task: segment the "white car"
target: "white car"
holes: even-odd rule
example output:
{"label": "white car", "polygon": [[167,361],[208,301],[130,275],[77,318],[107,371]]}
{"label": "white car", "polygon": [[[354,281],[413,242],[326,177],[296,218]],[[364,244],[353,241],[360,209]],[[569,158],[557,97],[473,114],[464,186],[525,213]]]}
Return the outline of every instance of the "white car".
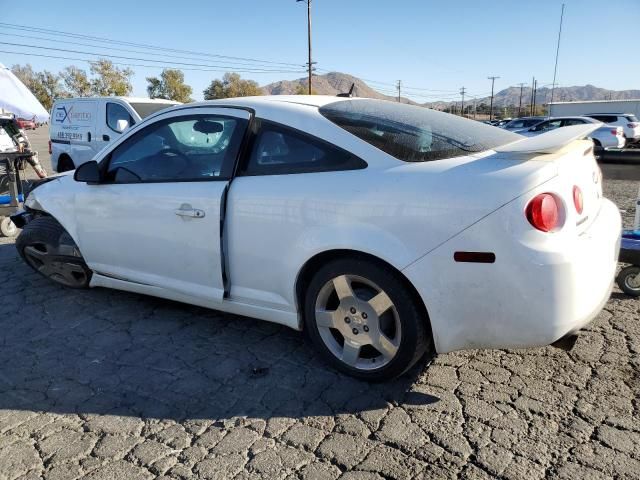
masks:
{"label": "white car", "polygon": [[307,332],[327,360],[342,371],[367,380],[381,380],[400,375],[424,355],[461,349],[546,346],[588,325],[608,299],[614,277],[621,226],[620,214],[614,204],[602,197],[601,173],[593,157],[593,143],[585,140],[593,126],[569,127],[530,139],[474,121],[420,107],[378,100],[316,96],[279,96],[219,100],[170,108],[139,123],[72,175],[62,175],[35,188],[25,201],[26,211],[12,218],[23,230],[16,243],[20,255],[34,269],[58,283],[72,287],[107,287],[147,294],[283,324]]}
{"label": "white car", "polygon": [[605,125],[601,122],[592,118],[583,116],[550,117],[530,128],[515,132],[525,136],[534,136],[543,134],[555,129],[564,127],[577,125],[592,124],[597,127],[589,136],[593,141],[596,148],[612,149],[620,149],[624,148],[626,141],[625,137],[623,133],[623,128],[619,126]]}
{"label": "white car", "polygon": [[584,115],[585,117],[589,117],[609,125],[618,126],[623,128],[625,138],[629,144],[633,143],[640,142],[640,122],[637,117],[633,114],[628,113],[624,114],[616,113],[596,113]]}

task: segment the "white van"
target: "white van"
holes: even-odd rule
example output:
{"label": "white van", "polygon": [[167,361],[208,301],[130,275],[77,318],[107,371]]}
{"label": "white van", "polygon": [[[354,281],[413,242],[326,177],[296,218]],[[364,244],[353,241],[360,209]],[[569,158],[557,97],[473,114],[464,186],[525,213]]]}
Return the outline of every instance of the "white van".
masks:
{"label": "white van", "polygon": [[178,104],[178,102],[159,99],[124,97],[88,97],[84,98],[66,98],[56,100],[52,108],[50,126],[50,142],[49,147],[53,171],[61,172],[72,170],[93,158],[107,144],[121,135],[123,131],[150,115],[162,109]]}

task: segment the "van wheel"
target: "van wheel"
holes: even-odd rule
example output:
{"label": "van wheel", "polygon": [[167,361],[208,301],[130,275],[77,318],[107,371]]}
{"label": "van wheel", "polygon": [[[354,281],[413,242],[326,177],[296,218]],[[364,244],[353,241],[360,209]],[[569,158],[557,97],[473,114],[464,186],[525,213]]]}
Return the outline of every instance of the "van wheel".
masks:
{"label": "van wheel", "polygon": [[357,378],[369,381],[381,381],[391,379],[404,373],[428,351],[430,357],[434,356],[433,341],[427,319],[422,314],[415,301],[398,275],[390,268],[360,259],[333,260],[325,265],[313,276],[305,296],[304,318],[306,330],[325,360],[339,370]]}
{"label": "van wheel", "polygon": [[73,288],[88,288],[92,274],[81,255],[77,246],[71,237],[61,225],[53,217],[39,217],[28,223],[23,229],[16,241],[16,247],[23,260],[37,272],[55,282],[62,285]]}
{"label": "van wheel", "polygon": [[70,157],[66,155],[62,155],[59,159],[57,169],[58,173],[62,173],[68,171],[73,170],[76,168],[74,164],[74,163]]}

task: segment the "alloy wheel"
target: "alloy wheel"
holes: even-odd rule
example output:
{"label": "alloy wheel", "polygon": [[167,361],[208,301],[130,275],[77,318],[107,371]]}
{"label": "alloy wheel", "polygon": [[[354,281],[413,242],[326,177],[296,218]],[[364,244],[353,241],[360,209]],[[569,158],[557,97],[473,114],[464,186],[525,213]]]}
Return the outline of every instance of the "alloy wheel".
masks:
{"label": "alloy wheel", "polygon": [[315,308],[315,320],[322,341],[332,354],[348,366],[361,370],[371,370],[381,368],[393,360],[399,351],[401,338],[401,326],[397,310],[388,294],[372,281],[359,276],[346,274],[340,275],[325,283],[318,293]]}

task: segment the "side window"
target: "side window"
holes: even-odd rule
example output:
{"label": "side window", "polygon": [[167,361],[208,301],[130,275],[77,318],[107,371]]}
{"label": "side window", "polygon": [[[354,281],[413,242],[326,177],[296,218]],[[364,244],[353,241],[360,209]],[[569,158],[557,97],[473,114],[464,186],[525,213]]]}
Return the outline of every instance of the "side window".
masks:
{"label": "side window", "polygon": [[594,115],[590,117],[593,118],[597,120],[606,124],[609,124],[617,122],[618,118],[617,116],[605,115]]}
{"label": "side window", "polygon": [[233,169],[247,124],[246,120],[229,116],[209,115],[189,115],[158,121],[141,130],[122,143],[110,154],[106,171],[107,180],[116,183],[164,182],[181,181],[202,181],[229,178]]}
{"label": "side window", "polygon": [[258,120],[257,132],[249,160],[244,172],[247,175],[270,175],[349,170],[366,168],[367,164],[356,156],[329,143],[294,129],[263,120]]}
{"label": "side window", "polygon": [[568,126],[581,125],[587,123],[583,120],[579,119],[566,119],[565,121],[564,119],[562,126]]}
{"label": "side window", "polygon": [[[134,123],[133,119],[127,110],[121,105],[116,103],[108,102],[106,105],[106,119],[108,127],[114,131],[120,133],[125,129],[133,125]],[[122,125],[118,125],[119,121],[127,121],[127,127],[121,129]]]}

